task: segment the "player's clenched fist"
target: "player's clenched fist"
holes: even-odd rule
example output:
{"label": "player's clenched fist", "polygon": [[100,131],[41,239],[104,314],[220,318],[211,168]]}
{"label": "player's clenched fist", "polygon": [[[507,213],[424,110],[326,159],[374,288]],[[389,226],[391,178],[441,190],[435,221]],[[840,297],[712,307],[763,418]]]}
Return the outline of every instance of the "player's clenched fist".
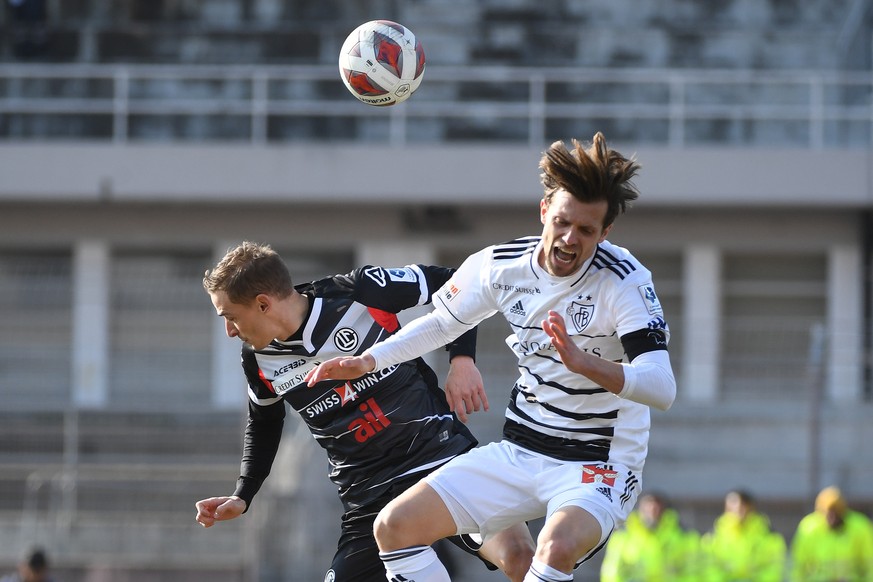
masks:
{"label": "player's clenched fist", "polygon": [[246,508],[246,502],[240,498],[235,496],[224,496],[220,497],[213,497],[198,501],[195,505],[197,512],[195,520],[204,527],[211,527],[217,521],[223,521],[233,519],[242,514]]}

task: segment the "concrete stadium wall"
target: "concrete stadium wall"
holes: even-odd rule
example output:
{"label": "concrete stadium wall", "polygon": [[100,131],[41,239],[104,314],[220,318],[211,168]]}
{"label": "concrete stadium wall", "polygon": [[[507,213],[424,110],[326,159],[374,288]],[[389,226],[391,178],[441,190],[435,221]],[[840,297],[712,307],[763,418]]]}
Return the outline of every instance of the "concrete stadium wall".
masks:
{"label": "concrete stadium wall", "polygon": [[[537,165],[542,151],[519,146],[428,146],[414,147],[314,145],[299,146],[141,145],[25,143],[0,144],[0,202],[53,201],[97,202],[298,203],[321,204],[350,203],[440,204],[473,203],[480,205],[527,204],[541,194]],[[643,194],[639,205],[702,208],[717,206],[859,208],[873,204],[871,185],[871,154],[865,150],[792,151],[756,149],[648,149],[619,144],[610,144],[626,154],[635,154],[644,167],[637,182]]]}

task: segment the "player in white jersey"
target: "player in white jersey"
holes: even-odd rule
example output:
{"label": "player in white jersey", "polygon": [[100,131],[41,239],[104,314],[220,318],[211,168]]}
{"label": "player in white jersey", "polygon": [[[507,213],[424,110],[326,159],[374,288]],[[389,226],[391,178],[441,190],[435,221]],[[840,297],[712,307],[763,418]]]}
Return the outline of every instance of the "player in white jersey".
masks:
{"label": "player in white jersey", "polygon": [[603,547],[612,531],[626,520],[640,491],[650,423],[649,407],[668,410],[675,396],[675,382],[667,351],[669,331],[648,270],[626,250],[605,240],[616,218],[639,195],[632,181],[640,165],[609,148],[599,132],[587,148],[574,139],[572,150],[555,141],[539,161],[545,193],[539,205],[543,234],[489,247],[471,256],[434,296],[434,311],[416,320],[393,337],[355,357],[331,359],[309,373],[308,382],[352,378],[432,350],[500,311],[514,331],[506,341],[517,357],[520,376],[512,390],[502,440],[474,450],[451,461],[385,506],[375,522],[375,534],[390,581],[442,582],[450,579],[429,545],[437,539],[458,533],[478,532],[486,539],[509,524],[546,516],[526,582],[571,581],[573,569]]}

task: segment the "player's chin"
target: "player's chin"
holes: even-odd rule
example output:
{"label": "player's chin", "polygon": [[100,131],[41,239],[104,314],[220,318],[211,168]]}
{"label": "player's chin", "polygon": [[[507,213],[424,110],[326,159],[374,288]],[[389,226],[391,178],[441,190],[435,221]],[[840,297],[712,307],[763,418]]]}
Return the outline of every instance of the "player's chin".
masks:
{"label": "player's chin", "polygon": [[559,261],[553,260],[551,264],[551,274],[558,277],[567,277],[575,273],[579,269],[579,265],[574,261],[569,263],[564,261]]}

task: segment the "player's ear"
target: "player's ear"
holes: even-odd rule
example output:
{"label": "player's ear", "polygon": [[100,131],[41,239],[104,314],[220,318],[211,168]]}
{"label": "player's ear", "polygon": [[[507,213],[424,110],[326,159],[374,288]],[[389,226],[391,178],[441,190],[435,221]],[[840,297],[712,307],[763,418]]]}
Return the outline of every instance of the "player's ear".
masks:
{"label": "player's ear", "polygon": [[546,221],[546,216],[549,206],[549,202],[544,197],[540,202],[541,219],[541,223],[545,225]]}
{"label": "player's ear", "polygon": [[270,309],[272,301],[269,295],[264,294],[260,294],[256,296],[255,300],[257,308],[261,312],[266,312]]}

